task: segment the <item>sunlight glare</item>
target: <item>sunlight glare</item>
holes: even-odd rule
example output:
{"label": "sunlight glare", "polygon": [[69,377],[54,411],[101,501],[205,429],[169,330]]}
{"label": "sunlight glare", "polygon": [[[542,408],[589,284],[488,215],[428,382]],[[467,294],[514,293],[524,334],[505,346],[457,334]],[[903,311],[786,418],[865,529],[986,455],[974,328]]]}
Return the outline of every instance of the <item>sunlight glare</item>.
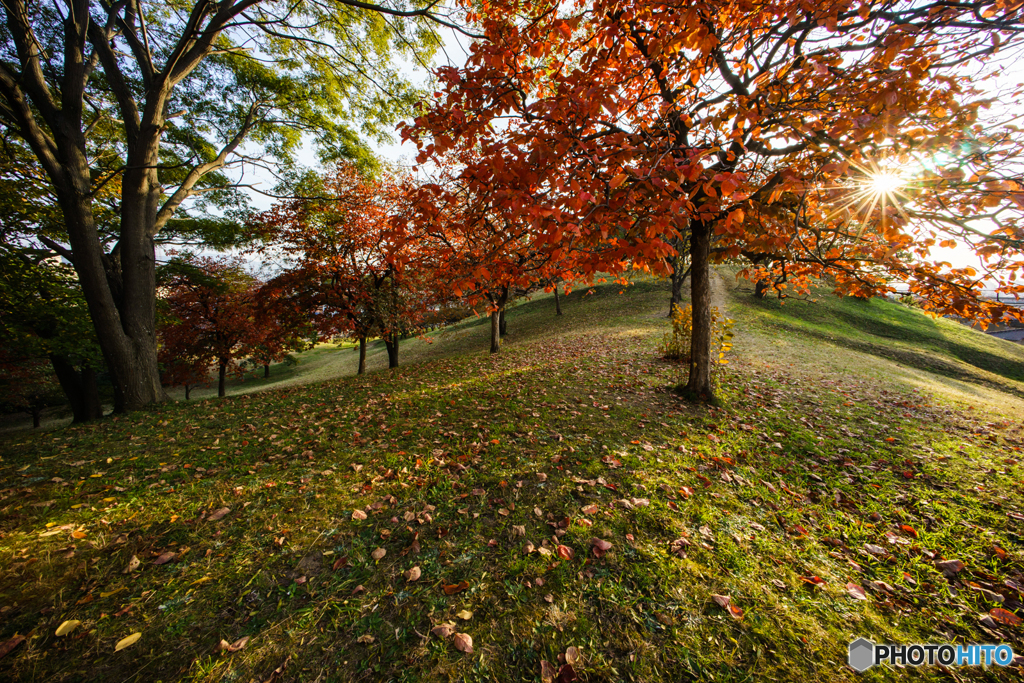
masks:
{"label": "sunlight glare", "polygon": [[898,173],[891,171],[882,171],[869,175],[868,184],[870,191],[876,195],[892,195],[899,191],[905,184],[903,179]]}

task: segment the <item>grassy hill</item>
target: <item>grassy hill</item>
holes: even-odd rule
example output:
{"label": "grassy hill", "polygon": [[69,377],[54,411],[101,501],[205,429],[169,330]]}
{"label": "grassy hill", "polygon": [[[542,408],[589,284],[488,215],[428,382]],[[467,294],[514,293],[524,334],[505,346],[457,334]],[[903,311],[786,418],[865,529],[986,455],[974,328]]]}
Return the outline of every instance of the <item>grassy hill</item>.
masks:
{"label": "grassy hill", "polygon": [[[686,370],[659,358],[655,347],[667,328],[665,287],[653,281],[575,291],[557,318],[549,296],[511,310],[507,346],[497,357],[487,354],[484,318],[403,345],[404,368],[314,383],[354,365],[353,351],[320,348],[269,391],[171,405],[82,427],[8,435],[0,445],[0,642],[17,645],[0,660],[0,677],[8,680],[371,681],[539,681],[544,660],[558,669],[564,660],[585,681],[949,679],[936,668],[874,669],[859,676],[845,665],[847,644],[861,635],[877,642],[1006,642],[1022,653],[1024,476],[1019,458],[1024,358],[1020,347],[885,301],[760,302],[723,275],[719,301],[738,322],[734,360],[721,375],[719,408],[688,405],[670,390]],[[959,680],[1010,680],[1020,669],[956,669]],[[457,650],[455,636],[449,630],[472,637],[472,654]],[[64,636],[54,634],[68,619],[81,623]],[[134,633],[139,639],[119,652],[115,644]]]}

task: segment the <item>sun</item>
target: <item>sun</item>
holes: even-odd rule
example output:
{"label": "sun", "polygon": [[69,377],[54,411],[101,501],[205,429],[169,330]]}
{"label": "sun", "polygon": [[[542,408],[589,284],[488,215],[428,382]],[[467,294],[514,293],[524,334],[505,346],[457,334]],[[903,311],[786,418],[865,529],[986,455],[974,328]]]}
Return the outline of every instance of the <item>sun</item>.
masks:
{"label": "sun", "polygon": [[891,197],[899,192],[905,186],[906,181],[898,172],[886,170],[869,174],[867,179],[866,190],[876,196]]}

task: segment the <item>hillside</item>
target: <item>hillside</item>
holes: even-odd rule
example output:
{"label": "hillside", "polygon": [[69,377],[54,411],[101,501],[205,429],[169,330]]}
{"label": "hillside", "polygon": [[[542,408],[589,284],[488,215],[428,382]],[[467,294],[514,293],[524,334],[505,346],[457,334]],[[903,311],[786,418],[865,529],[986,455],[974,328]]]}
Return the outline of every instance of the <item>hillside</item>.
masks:
{"label": "hillside", "polygon": [[[316,382],[355,362],[352,350],[318,349],[270,391],[171,405],[82,427],[6,435],[0,445],[0,642],[14,647],[0,661],[0,677],[7,680],[370,681],[539,681],[544,661],[586,681],[947,679],[937,668],[873,669],[860,676],[845,665],[847,644],[861,635],[877,642],[1005,642],[1024,653],[1021,598],[1024,582],[1024,470],[1020,463],[1024,350],[898,304],[819,298],[818,302],[753,301],[749,291],[722,274],[718,299],[736,321],[736,350],[721,378],[719,407],[689,405],[670,391],[686,370],[659,358],[656,347],[667,327],[665,286],[652,280],[575,291],[556,318],[549,295],[512,309],[506,346],[497,357],[486,353],[487,327],[483,318],[405,344],[399,370],[374,369],[369,375]],[[958,680],[1011,680],[1019,668],[958,668]],[[472,637],[472,654],[455,649],[458,642],[443,626]],[[54,634],[67,619],[81,622],[64,636]],[[138,641],[115,653],[115,644],[137,632]]]}

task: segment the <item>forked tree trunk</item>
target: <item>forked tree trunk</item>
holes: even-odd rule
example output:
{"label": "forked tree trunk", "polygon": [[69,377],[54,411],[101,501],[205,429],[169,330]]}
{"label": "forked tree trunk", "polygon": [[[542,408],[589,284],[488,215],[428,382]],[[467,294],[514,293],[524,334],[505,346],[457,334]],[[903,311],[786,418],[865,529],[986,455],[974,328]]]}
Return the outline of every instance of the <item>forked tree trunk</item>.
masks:
{"label": "forked tree trunk", "polygon": [[556,284],[554,291],[554,298],[556,311],[556,315],[560,316],[563,314],[560,306],[560,302],[558,285]]}
{"label": "forked tree trunk", "polygon": [[357,375],[365,374],[366,366],[366,337],[362,335],[359,339],[358,349],[359,357]]}
{"label": "forked tree trunk", "polygon": [[101,418],[104,414],[99,396],[95,370],[88,368],[77,370],[70,361],[63,357],[51,354],[50,359],[61,387],[71,406],[73,415],[73,423],[81,423]]}
{"label": "forked tree trunk", "polygon": [[691,295],[692,317],[691,356],[688,382],[684,392],[693,400],[710,401],[714,399],[711,367],[711,343],[712,339],[710,265],[709,260],[712,232],[710,223],[694,222],[691,226],[690,248],[691,260]]}
{"label": "forked tree trunk", "polygon": [[395,368],[399,367],[399,336],[396,332],[385,336],[385,343],[388,355],[389,363],[389,368]]}
{"label": "forked tree trunk", "polygon": [[219,363],[218,384],[218,397],[224,397],[226,394],[226,377],[227,359],[220,359]]}

